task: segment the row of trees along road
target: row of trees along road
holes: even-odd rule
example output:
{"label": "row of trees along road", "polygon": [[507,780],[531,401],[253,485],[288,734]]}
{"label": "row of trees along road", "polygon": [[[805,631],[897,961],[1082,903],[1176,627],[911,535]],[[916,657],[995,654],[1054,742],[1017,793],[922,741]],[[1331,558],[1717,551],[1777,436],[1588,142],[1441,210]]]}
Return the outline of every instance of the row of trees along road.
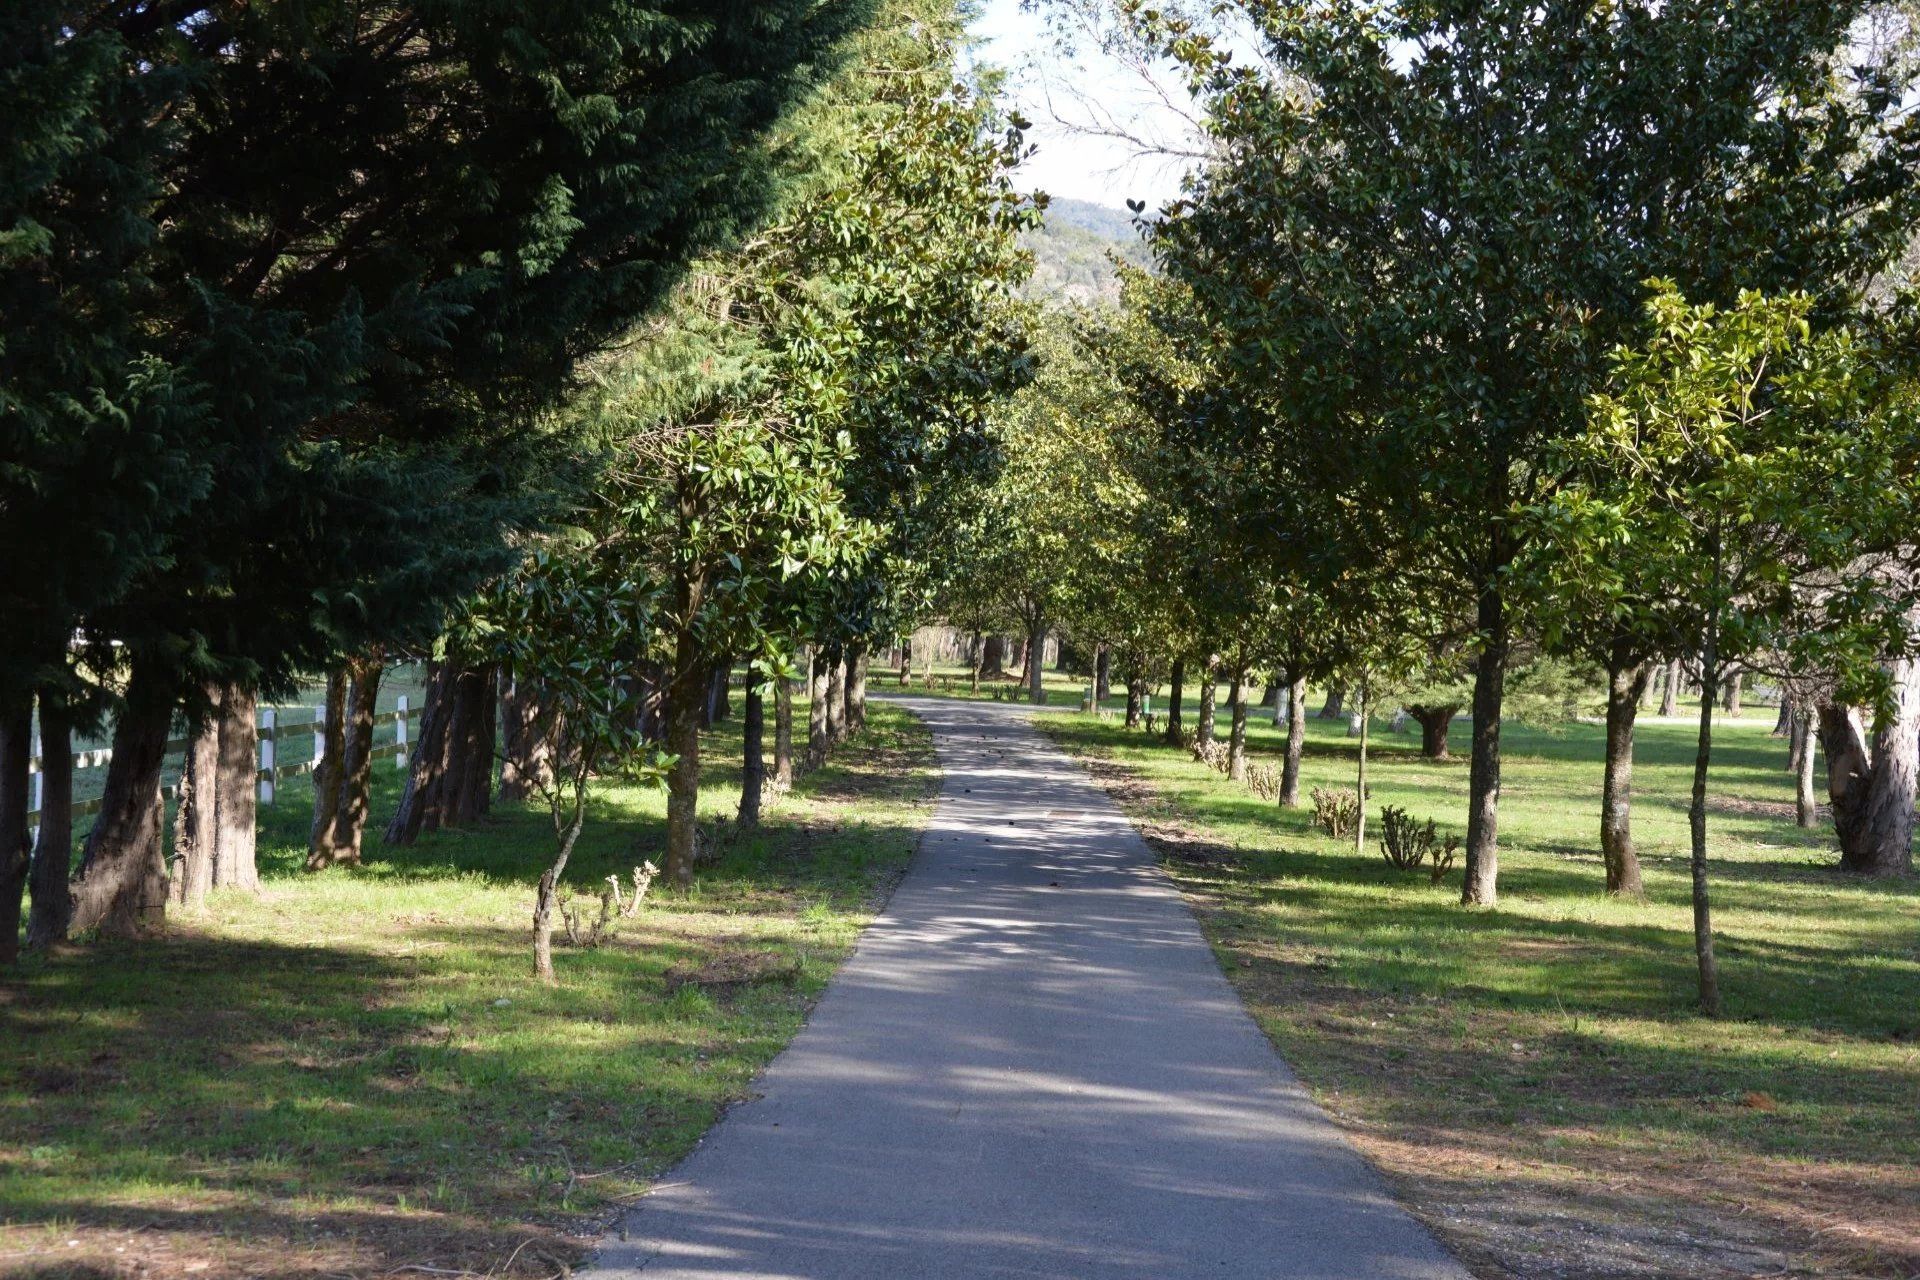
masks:
{"label": "row of trees along road", "polygon": [[[609,0],[532,4],[58,4],[28,0],[0,16],[0,308],[9,318],[0,357],[0,541],[21,571],[0,585],[0,947],[11,957],[30,866],[33,943],[87,931],[138,933],[212,884],[251,882],[253,706],[321,673],[329,687],[310,868],[358,861],[366,815],[370,711],[387,660],[427,657],[430,684],[406,793],[387,839],[471,820],[491,803],[498,751],[508,797],[544,794],[556,814],[556,863],[540,888],[538,965],[550,972],[544,928],[594,771],[650,769],[670,785],[669,877],[691,878],[699,721],[721,671],[750,662],[749,725],[771,691],[784,727],[798,641],[858,718],[867,647],[922,611],[941,569],[923,555],[995,463],[984,407],[1025,377],[1023,326],[1009,299],[1027,267],[1014,239],[1038,214],[1008,185],[1021,131],[959,74],[959,13],[941,0],[786,0],[666,13]],[[70,735],[111,721],[114,748],[101,811],[70,884],[64,792]],[[181,720],[194,736],[170,869],[161,851],[163,744]],[[48,799],[31,861],[25,812],[35,706]]]}
{"label": "row of trees along road", "polygon": [[1119,308],[1058,315],[1038,381],[1008,404],[1012,434],[1065,433],[1060,466],[1005,473],[996,527],[1038,521],[1032,562],[984,537],[972,590],[1012,592],[1000,612],[1016,611],[1040,562],[1058,567],[1045,608],[1082,653],[1106,646],[1134,681],[1174,680],[1167,734],[1183,735],[1183,681],[1203,672],[1198,740],[1213,737],[1213,680],[1229,682],[1228,771],[1241,777],[1248,676],[1265,672],[1294,693],[1283,799],[1296,804],[1305,681],[1325,678],[1372,704],[1413,707],[1436,755],[1463,701],[1473,721],[1463,902],[1497,901],[1501,722],[1519,711],[1576,706],[1582,668],[1604,669],[1609,726],[1601,831],[1609,891],[1640,892],[1630,828],[1632,722],[1650,670],[1685,656],[1700,677],[1700,743],[1692,837],[1701,1005],[1719,1009],[1709,909],[1705,791],[1714,706],[1730,662],[1783,683],[1820,725],[1844,867],[1876,875],[1910,870],[1917,748],[1912,505],[1920,452],[1906,260],[1919,196],[1912,27],[1891,6],[1658,3],[1558,6],[1496,0],[1383,6],[1327,0],[1309,5],[1226,5],[1232,40],[1169,10],[1130,10],[1123,36],[1185,68],[1212,143],[1181,198],[1142,225],[1160,270],[1128,273]]}

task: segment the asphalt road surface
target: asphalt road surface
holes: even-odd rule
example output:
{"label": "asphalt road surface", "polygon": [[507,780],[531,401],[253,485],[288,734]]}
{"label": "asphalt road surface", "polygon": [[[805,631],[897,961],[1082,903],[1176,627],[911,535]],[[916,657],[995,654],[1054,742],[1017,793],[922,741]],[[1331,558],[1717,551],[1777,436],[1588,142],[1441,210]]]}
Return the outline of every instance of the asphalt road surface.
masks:
{"label": "asphalt road surface", "polygon": [[1080,767],[1044,740],[1013,705],[902,699],[932,726],[945,778],[939,804],[911,869],[797,1037],[757,1083],[757,1099],[735,1108],[600,1249],[596,1275],[668,1280],[916,1280],[929,1277],[1111,1280],[1465,1280],[1467,1273],[1405,1212],[1296,1082],[1228,986],[1188,910],[1123,816]]}

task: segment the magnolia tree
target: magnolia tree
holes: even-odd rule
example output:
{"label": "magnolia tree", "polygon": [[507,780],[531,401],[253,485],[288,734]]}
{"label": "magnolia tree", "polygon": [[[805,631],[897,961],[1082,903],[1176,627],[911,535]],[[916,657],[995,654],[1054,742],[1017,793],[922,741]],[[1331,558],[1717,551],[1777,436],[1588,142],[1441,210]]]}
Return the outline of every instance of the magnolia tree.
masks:
{"label": "magnolia tree", "polygon": [[[1833,671],[1853,689],[1886,691],[1877,659],[1891,635],[1903,639],[1904,602],[1881,591],[1882,580],[1856,571],[1861,549],[1889,545],[1905,485],[1889,488],[1890,462],[1913,444],[1904,415],[1880,412],[1868,396],[1872,380],[1860,349],[1845,331],[1814,332],[1808,297],[1744,294],[1729,308],[1688,302],[1671,284],[1661,283],[1646,307],[1653,337],[1614,354],[1609,386],[1593,400],[1590,430],[1566,449],[1574,479],[1555,502],[1562,520],[1559,553],[1595,570],[1597,582],[1619,582],[1600,566],[1616,557],[1632,556],[1667,590],[1652,602],[1624,583],[1612,603],[1621,627],[1635,632],[1672,625],[1700,656],[1699,728],[1690,813],[1692,897],[1700,1008],[1717,1016],[1723,1004],[1714,950],[1709,889],[1707,792],[1717,698],[1727,667],[1774,649]],[[1903,702],[1892,714],[1910,739],[1917,730]],[[1911,795],[1904,826],[1911,833]]]}

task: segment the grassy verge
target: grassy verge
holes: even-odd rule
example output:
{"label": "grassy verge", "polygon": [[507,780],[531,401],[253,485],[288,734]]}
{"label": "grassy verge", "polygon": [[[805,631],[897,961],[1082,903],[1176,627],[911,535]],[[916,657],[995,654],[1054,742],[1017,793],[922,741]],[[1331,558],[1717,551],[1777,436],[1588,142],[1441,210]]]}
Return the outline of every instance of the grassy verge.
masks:
{"label": "grassy verge", "polygon": [[[311,795],[302,781],[263,814],[261,895],[227,894],[150,945],[76,948],[0,985],[0,1275],[37,1277],[207,1276],[554,1275],[579,1258],[583,1235],[687,1150],[787,1041],[910,857],[938,784],[927,733],[904,710],[873,703],[869,731],[772,807],[759,834],[732,834],[689,895],[660,894],[610,942],[590,951],[559,946],[560,985],[547,989],[530,980],[530,889],[552,841],[543,812],[502,811],[480,829],[426,837],[415,849],[383,849],[371,835],[366,867],[308,876],[299,870]],[[664,847],[664,797],[633,786],[601,785],[568,878],[584,891]],[[730,815],[738,800],[738,727],[727,725],[710,740],[703,812]],[[380,770],[375,815],[392,810],[398,778]]]}
{"label": "grassy verge", "polygon": [[[1730,1019],[1712,1023],[1690,1013],[1693,979],[1685,856],[1692,731],[1681,724],[1652,724],[1641,731],[1634,822],[1650,889],[1645,903],[1607,900],[1596,842],[1602,731],[1578,724],[1556,733],[1509,729],[1501,815],[1502,906],[1475,913],[1458,907],[1459,870],[1441,887],[1310,831],[1305,813],[1282,811],[1175,751],[1089,717],[1056,714],[1040,721],[1061,745],[1085,756],[1164,854],[1230,976],[1282,1053],[1421,1214],[1482,1274],[1571,1277],[1920,1274],[1920,885],[1862,883],[1835,872],[1827,835],[1796,830],[1784,746],[1757,720],[1727,728],[1714,775],[1712,827],[1716,915]],[[1389,735],[1370,775],[1371,819],[1385,803],[1464,829],[1466,763],[1428,761]],[[1304,773],[1307,786],[1352,785],[1355,752],[1340,723],[1315,720]],[[1278,734],[1256,725],[1254,750],[1277,754]]]}

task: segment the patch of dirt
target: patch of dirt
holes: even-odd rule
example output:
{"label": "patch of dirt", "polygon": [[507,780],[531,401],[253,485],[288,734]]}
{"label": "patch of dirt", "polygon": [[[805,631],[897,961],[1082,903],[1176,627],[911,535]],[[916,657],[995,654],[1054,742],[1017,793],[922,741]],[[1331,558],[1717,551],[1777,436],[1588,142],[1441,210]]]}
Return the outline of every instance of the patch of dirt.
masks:
{"label": "patch of dirt", "polygon": [[665,970],[664,979],[667,991],[673,992],[690,983],[712,993],[722,994],[753,985],[776,982],[791,986],[798,980],[803,967],[797,957],[768,951],[746,951],[729,949],[696,965],[676,965]]}
{"label": "patch of dirt", "polygon": [[[1635,1146],[1555,1121],[1555,1099],[1600,1105],[1643,1089],[1680,1090],[1675,1081],[1623,1079],[1607,1060],[1573,1070],[1564,1057],[1590,1051],[1576,1044],[1538,1044],[1538,1025],[1501,1009],[1382,994],[1342,984],[1338,967],[1268,934],[1239,930],[1216,871],[1239,855],[1190,825],[1146,782],[1113,760],[1082,754],[1077,756],[1164,858],[1224,962],[1227,977],[1356,1147],[1381,1170],[1401,1200],[1478,1276],[1486,1278],[1757,1280],[1761,1277],[1909,1280],[1920,1275],[1920,1171],[1763,1157],[1704,1140],[1678,1150],[1653,1139]],[[1504,1071],[1527,1079],[1521,1115],[1478,1114],[1455,1092],[1474,1071]],[[1779,1104],[1767,1093],[1752,1093],[1702,1104],[1760,1116]],[[1514,939],[1508,946],[1549,960],[1580,950],[1578,945]],[[1471,1049],[1460,1047],[1458,1018],[1471,1016]]]}

